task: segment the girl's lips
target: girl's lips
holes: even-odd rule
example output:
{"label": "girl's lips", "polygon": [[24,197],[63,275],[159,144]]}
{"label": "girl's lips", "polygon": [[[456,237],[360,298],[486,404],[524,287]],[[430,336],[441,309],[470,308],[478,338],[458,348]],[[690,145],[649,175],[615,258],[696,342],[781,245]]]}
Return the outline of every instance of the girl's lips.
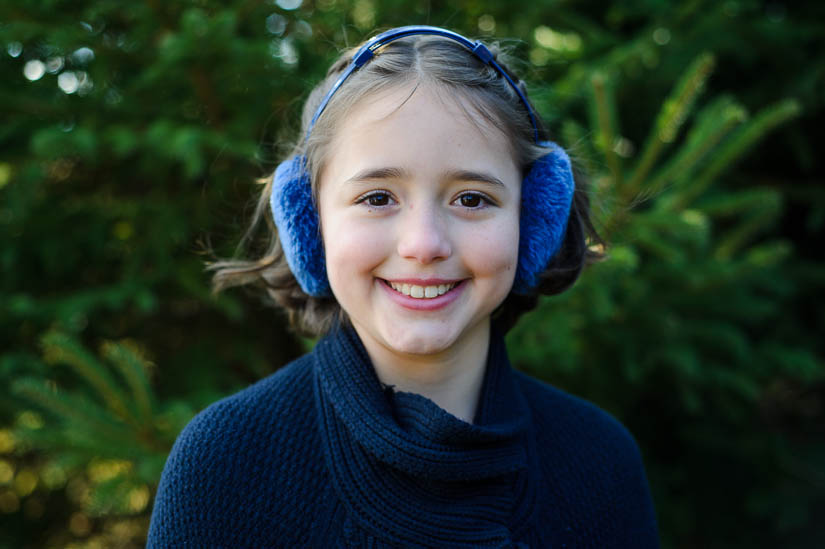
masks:
{"label": "girl's lips", "polygon": [[381,279],[386,282],[395,283],[425,286],[447,284],[455,284],[461,282],[463,279],[451,279],[431,278],[427,279],[409,278],[403,279]]}
{"label": "girl's lips", "polygon": [[387,293],[388,297],[401,306],[410,310],[425,311],[431,311],[440,309],[445,307],[457,299],[463,291],[465,286],[466,280],[429,279],[425,280],[416,279],[394,280],[392,282],[398,284],[407,284],[420,286],[455,285],[445,293],[436,297],[428,298],[418,298],[406,295],[392,288],[388,280],[377,278],[376,282]]}

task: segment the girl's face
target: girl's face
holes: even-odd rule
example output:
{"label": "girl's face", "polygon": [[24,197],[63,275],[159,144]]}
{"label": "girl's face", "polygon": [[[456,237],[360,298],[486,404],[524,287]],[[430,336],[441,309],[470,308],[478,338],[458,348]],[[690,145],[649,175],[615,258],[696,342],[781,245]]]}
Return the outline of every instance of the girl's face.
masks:
{"label": "girl's face", "polygon": [[347,314],[368,350],[379,344],[392,353],[430,355],[461,350],[464,346],[486,341],[490,314],[507,297],[514,279],[518,257],[520,189],[520,174],[503,133],[487,124],[467,120],[473,108],[462,109],[460,102],[421,83],[411,97],[412,87],[404,87],[361,101],[336,132],[320,177],[318,198],[328,277],[335,297]]}

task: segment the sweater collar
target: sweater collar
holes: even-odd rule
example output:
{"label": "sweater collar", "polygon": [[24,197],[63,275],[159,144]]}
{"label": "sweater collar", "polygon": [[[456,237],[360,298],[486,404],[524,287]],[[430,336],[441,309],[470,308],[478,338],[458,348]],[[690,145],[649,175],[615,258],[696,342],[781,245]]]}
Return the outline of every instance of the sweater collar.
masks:
{"label": "sweater collar", "polygon": [[354,328],[339,326],[318,344],[315,352],[320,398],[346,431],[333,430],[330,435],[350,438],[375,459],[416,477],[438,480],[468,480],[489,478],[523,469],[528,465],[523,437],[528,428],[529,414],[523,397],[516,387],[502,335],[492,328],[485,372],[474,422],[470,424],[450,414],[424,396],[383,387]]}

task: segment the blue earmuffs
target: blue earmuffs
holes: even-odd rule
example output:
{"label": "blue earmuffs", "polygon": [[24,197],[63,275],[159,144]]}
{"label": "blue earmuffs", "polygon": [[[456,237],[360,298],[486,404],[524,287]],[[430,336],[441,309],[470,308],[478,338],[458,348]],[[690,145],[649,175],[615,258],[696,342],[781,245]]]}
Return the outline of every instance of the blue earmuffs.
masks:
{"label": "blue earmuffs", "polygon": [[[353,60],[323,99],[311,120],[306,137],[336,91],[351,74],[374,56],[375,50],[388,43],[406,36],[428,34],[450,38],[464,45],[485,63],[496,69],[514,89],[524,104],[532,123],[536,142],[547,149],[547,153],[534,162],[522,183],[518,266],[512,291],[518,294],[529,294],[537,285],[541,274],[560,247],[564,236],[575,186],[569,157],[561,147],[551,142],[540,141],[537,121],[526,97],[516,84],[494,59],[492,53],[480,42],[474,42],[456,33],[436,27],[424,26],[406,26],[387,31],[369,40],[354,56]],[[312,198],[310,175],[305,155],[296,155],[282,162],[275,171],[271,192],[270,203],[273,216],[288,265],[305,293],[316,297],[331,296],[331,291],[326,271],[324,250],[320,232],[318,213]]]}

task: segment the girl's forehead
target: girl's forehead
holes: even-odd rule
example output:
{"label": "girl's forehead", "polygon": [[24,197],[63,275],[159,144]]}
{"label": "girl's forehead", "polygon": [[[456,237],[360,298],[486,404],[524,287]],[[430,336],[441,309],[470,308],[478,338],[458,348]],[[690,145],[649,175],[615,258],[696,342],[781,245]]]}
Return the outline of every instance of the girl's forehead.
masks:
{"label": "girl's forehead", "polygon": [[349,181],[357,174],[367,172],[405,173],[414,179],[440,180],[445,173],[486,173],[498,180],[506,182],[508,187],[519,187],[520,171],[505,134],[473,111],[471,107],[441,93],[431,86],[420,85],[394,89],[363,100],[341,122],[335,133],[320,179],[341,182]]}
{"label": "girl's forehead", "polygon": [[389,133],[410,132],[410,137],[439,141],[450,140],[482,140],[494,148],[504,147],[510,150],[511,146],[507,135],[500,127],[479,111],[479,107],[462,94],[442,86],[424,81],[397,86],[361,97],[340,121],[333,136],[333,143],[338,145],[359,135],[366,137]]}

